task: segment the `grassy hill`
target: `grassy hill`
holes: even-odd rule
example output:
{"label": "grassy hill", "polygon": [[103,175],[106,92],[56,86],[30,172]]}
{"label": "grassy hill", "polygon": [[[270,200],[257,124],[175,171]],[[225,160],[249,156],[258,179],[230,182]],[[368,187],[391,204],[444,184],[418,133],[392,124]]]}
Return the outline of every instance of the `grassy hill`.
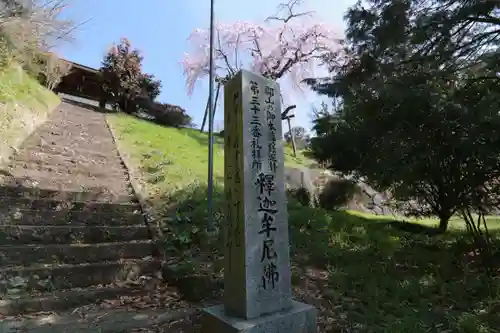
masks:
{"label": "grassy hill", "polygon": [[[468,236],[464,233],[462,220],[455,219],[448,233],[437,235],[427,225],[436,224],[432,219],[409,224],[387,217],[370,216],[352,212],[334,212],[302,206],[290,199],[288,207],[295,297],[313,304],[318,308],[321,332],[353,331],[358,332],[450,332],[477,333],[496,332],[500,324],[500,280],[497,274],[489,277],[481,267],[480,259],[471,250]],[[161,243],[181,282],[188,275],[221,276],[222,269],[220,265],[222,240],[220,234],[213,239],[203,232],[207,221],[206,193],[207,157],[207,135],[195,130],[167,128],[128,116],[119,114],[109,116],[109,121],[115,133],[120,149],[135,168],[163,234]],[[223,161],[222,138],[216,138],[214,170],[217,184],[215,199],[216,223],[223,224],[221,186],[223,174]],[[303,156],[292,159],[288,150],[285,162],[289,165],[308,165],[312,162]],[[199,289],[189,284],[182,284],[185,293],[203,294]],[[500,244],[499,230],[492,230],[495,247]],[[498,222],[490,220],[491,230],[499,226]]]}
{"label": "grassy hill", "polygon": [[[208,173],[208,135],[195,129],[183,129],[169,128],[122,114],[115,114],[108,117],[119,135],[119,139],[127,148],[127,152],[139,167],[145,184],[151,192],[163,191],[170,191],[184,188],[192,183],[201,183],[206,182]],[[214,149],[214,178],[216,182],[223,182],[224,171],[223,166],[224,161],[223,154],[223,138],[214,135],[215,140]],[[297,157],[293,157],[291,148],[287,147],[285,153],[285,166],[309,166],[314,162],[298,152]]]}
{"label": "grassy hill", "polygon": [[51,111],[59,104],[60,100],[55,94],[41,86],[37,81],[28,75],[18,66],[12,64],[12,66],[0,72],[0,111],[1,115],[0,122],[0,162],[8,158],[12,152],[39,124],[43,122]]}

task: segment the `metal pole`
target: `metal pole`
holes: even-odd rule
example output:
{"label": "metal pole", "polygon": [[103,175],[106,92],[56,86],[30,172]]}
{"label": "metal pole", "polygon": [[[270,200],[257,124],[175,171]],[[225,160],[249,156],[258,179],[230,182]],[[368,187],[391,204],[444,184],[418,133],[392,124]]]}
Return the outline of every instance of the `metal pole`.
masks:
{"label": "metal pole", "polygon": [[213,119],[214,115],[213,113],[214,105],[213,101],[214,75],[214,53],[213,49],[214,41],[214,0],[210,0],[210,53],[209,62],[210,60],[209,69],[209,112],[208,117],[209,125],[208,123],[209,133],[208,138],[209,143],[208,156],[208,192],[207,196],[208,212],[208,222],[207,229],[209,232],[214,230],[213,211],[212,203],[213,195]]}

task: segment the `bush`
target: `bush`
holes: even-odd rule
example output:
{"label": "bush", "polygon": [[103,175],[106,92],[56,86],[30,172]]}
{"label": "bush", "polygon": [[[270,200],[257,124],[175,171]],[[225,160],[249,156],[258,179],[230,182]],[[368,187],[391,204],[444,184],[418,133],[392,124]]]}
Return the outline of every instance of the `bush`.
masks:
{"label": "bush", "polygon": [[189,126],[192,120],[190,116],[189,116],[184,109],[178,106],[165,103],[150,102],[146,102],[143,108],[144,112],[154,117],[157,122],[163,125],[167,126],[178,127],[182,127]]}
{"label": "bush", "polygon": [[359,193],[359,188],[356,183],[350,180],[344,179],[331,179],[325,186],[319,195],[318,199],[320,207],[331,210],[335,210],[342,206],[344,206],[352,200],[355,195]]}
{"label": "bush", "polygon": [[295,200],[303,206],[310,206],[312,201],[311,194],[306,188],[302,187],[301,188],[295,189],[289,189],[287,192],[287,197],[290,199],[288,200],[293,199]]}

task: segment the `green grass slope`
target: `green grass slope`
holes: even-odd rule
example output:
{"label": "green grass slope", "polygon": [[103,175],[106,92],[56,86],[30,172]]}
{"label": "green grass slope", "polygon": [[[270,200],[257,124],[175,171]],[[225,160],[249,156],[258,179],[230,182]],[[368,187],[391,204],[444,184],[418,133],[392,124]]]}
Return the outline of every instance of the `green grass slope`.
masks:
{"label": "green grass slope", "polygon": [[[313,304],[319,309],[320,332],[403,332],[407,333],[436,332],[484,333],[497,332],[500,325],[500,279],[496,273],[489,278],[480,267],[480,259],[470,251],[462,221],[455,219],[448,233],[436,236],[428,226],[436,221],[429,220],[406,224],[388,217],[379,217],[350,212],[334,212],[302,206],[291,200],[288,205],[295,296]],[[207,136],[195,130],[166,128],[125,115],[115,114],[108,117],[121,151],[137,171],[163,235],[162,244],[170,263],[179,261],[175,266],[179,278],[194,274],[209,276],[221,276],[222,241],[220,233],[213,239],[203,232],[207,222],[206,190],[207,162]],[[214,174],[218,184],[215,195],[215,221],[223,224],[221,186],[223,174],[223,160],[222,139],[216,138]],[[291,159],[288,152],[287,165],[306,165],[311,162],[305,158]],[[500,238],[496,229],[498,222],[491,221],[494,244],[500,244]],[[184,292],[202,294],[201,290],[186,282]]]}
{"label": "green grass slope", "polygon": [[[193,183],[205,183],[208,175],[208,135],[195,129],[178,129],[161,126],[147,121],[121,114],[111,114],[108,119],[118,135],[118,139],[127,149],[127,153],[138,167],[147,188],[152,193],[171,191],[182,189]],[[223,166],[224,161],[223,154],[223,138],[214,135],[214,178],[216,182],[223,182],[224,171]],[[286,147],[286,165],[298,167],[303,166],[308,166],[314,162],[298,152],[297,157],[293,157],[291,149]]]}
{"label": "green grass slope", "polygon": [[0,73],[0,162],[6,161],[12,153],[34,129],[44,121],[48,115],[60,102],[59,98],[52,92],[43,87],[33,78],[28,75],[18,66],[13,65]]}

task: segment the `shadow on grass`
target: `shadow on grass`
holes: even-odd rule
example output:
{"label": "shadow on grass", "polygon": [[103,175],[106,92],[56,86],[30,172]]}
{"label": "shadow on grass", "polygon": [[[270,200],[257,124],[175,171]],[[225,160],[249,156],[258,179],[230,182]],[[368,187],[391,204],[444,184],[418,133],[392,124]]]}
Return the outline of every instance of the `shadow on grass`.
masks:
{"label": "shadow on grass", "polygon": [[[303,288],[305,282],[317,285],[319,293],[305,292],[310,302],[320,309],[320,316],[336,319],[329,326],[323,326],[325,332],[336,332],[348,328],[358,332],[411,332],[434,331],[437,326],[440,332],[492,332],[500,323],[498,312],[500,308],[500,279],[487,277],[474,264],[474,258],[470,256],[464,234],[457,231],[441,234],[434,233],[431,228],[410,226],[400,221],[363,217],[340,211],[332,212],[302,206],[291,200],[288,204],[290,238],[296,288]],[[221,275],[220,266],[222,240],[219,233],[211,239],[203,231],[207,223],[207,212],[206,187],[192,187],[165,197],[152,198],[151,201],[163,223],[165,251],[185,259],[188,252],[196,267],[204,268],[203,274]],[[215,221],[220,228],[223,222],[221,189],[217,188],[214,200]],[[311,269],[320,270],[328,277],[320,282],[308,276]],[[495,244],[499,245],[499,237],[495,235]]]}
{"label": "shadow on grass", "polygon": [[[165,237],[164,242],[164,250],[180,254],[184,253],[193,257],[202,254],[208,254],[209,256],[214,253],[219,254],[221,249],[217,248],[206,248],[207,245],[211,246],[210,240],[206,238],[205,230],[209,222],[208,216],[207,189],[204,185],[201,187],[194,185],[169,195],[161,195],[149,199],[150,205],[154,208],[154,212],[159,222],[159,226]],[[219,230],[222,226],[223,221],[223,189],[217,186],[214,188],[213,203],[213,208],[214,216],[213,221],[217,230],[216,239],[219,240]]]}
{"label": "shadow on grass", "polygon": [[[97,105],[96,106],[96,101],[86,99],[81,97],[68,95],[66,94],[61,97],[61,99],[63,102],[67,103],[90,110],[100,113],[115,113],[122,112],[117,110],[109,108],[103,108]],[[123,112],[123,114],[157,125],[164,127],[181,128],[183,127],[168,126],[159,121],[155,118],[143,112],[131,113],[127,113]]]}
{"label": "shadow on grass", "polygon": [[123,112],[123,114],[134,117],[141,120],[163,127],[173,128],[177,129],[190,130],[183,126],[178,126],[170,125],[166,124],[159,120],[155,117],[145,112],[141,111],[137,112],[131,113],[127,113]]}
{"label": "shadow on grass", "polygon": [[[206,132],[201,132],[197,129],[185,129],[184,133],[190,137],[198,142],[200,146],[204,146],[204,147],[208,146],[208,133]],[[224,149],[224,137],[218,136],[215,132],[213,136],[214,144],[218,146],[222,149]]]}
{"label": "shadow on grass", "polygon": [[[202,147],[208,147],[208,133],[200,133],[199,130],[184,126],[180,126],[168,125],[158,120],[154,117],[145,112],[129,113],[121,112],[121,114],[127,116],[132,117],[150,124],[165,128],[175,129],[181,131],[179,132],[193,139]],[[224,141],[223,138],[218,137],[214,135],[214,143],[221,146],[223,148]],[[151,131],[156,129],[150,128]]]}
{"label": "shadow on grass", "polygon": [[415,234],[419,234],[431,236],[436,236],[442,233],[438,228],[422,225],[421,224],[404,221],[394,221],[388,223],[394,228],[402,231]]}
{"label": "shadow on grass", "polygon": [[303,153],[304,156],[311,159],[315,160],[316,158],[311,150],[304,150]]}

